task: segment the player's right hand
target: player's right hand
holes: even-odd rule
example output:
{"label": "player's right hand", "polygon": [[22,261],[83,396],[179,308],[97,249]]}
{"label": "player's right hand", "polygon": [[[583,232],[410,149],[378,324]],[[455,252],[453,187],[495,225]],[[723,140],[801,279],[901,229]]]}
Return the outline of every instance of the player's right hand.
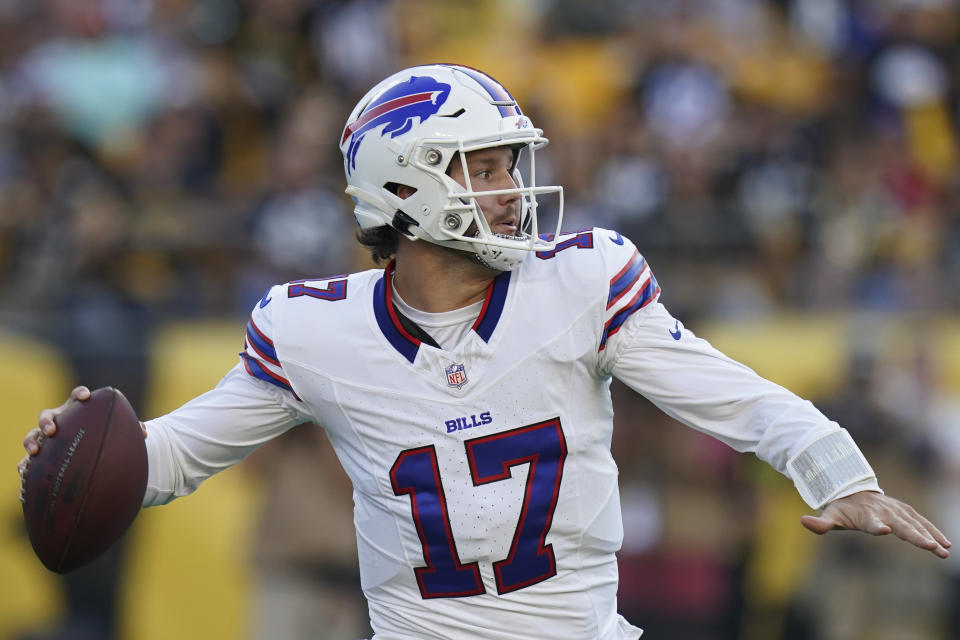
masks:
{"label": "player's right hand", "polygon": [[67,400],[58,407],[41,411],[38,418],[38,426],[28,432],[23,441],[23,445],[28,454],[18,463],[18,473],[21,479],[20,490],[20,501],[24,500],[23,485],[26,472],[29,466],[31,457],[38,454],[45,438],[54,434],[56,430],[55,418],[70,407],[79,402],[83,402],[89,399],[92,393],[86,386],[77,386],[71,392]]}

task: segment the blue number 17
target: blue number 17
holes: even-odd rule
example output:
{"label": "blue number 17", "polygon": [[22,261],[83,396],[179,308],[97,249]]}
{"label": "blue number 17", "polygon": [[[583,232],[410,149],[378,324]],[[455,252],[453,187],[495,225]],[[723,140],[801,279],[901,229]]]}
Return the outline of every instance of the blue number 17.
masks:
{"label": "blue number 17", "polygon": [[[529,468],[521,511],[508,556],[492,564],[498,593],[503,594],[536,584],[556,574],[556,563],[552,547],[545,540],[551,526],[557,502],[567,450],[559,418],[466,441],[465,447],[474,486],[512,478],[512,467],[528,464]],[[402,451],[391,468],[391,480],[395,495],[410,495],[412,515],[422,547],[425,565],[414,569],[422,598],[461,597],[485,593],[477,562],[462,564],[454,542],[434,445]]]}

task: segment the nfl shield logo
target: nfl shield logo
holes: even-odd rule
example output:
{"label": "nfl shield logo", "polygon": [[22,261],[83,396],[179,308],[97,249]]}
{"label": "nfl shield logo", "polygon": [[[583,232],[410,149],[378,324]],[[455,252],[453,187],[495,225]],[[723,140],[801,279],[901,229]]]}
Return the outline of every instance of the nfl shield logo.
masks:
{"label": "nfl shield logo", "polygon": [[460,389],[467,381],[464,364],[452,364],[445,369],[448,386]]}

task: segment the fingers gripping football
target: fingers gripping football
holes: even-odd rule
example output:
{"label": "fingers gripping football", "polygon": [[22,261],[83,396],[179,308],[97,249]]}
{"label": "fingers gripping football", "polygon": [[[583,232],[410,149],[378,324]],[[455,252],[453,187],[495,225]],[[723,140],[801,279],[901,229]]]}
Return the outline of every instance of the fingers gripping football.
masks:
{"label": "fingers gripping football", "polygon": [[19,461],[18,466],[18,472],[20,477],[20,481],[18,498],[21,503],[25,503],[25,491],[24,480],[26,472],[29,466],[30,456],[28,455]]}
{"label": "fingers gripping football", "polygon": [[67,400],[58,407],[41,411],[38,418],[38,427],[28,433],[23,442],[25,448],[30,455],[37,455],[40,445],[45,437],[53,435],[56,431],[55,418],[77,402],[83,402],[89,399],[91,394],[89,389],[84,386],[77,386],[71,392]]}
{"label": "fingers gripping football", "polygon": [[38,417],[38,426],[30,430],[23,440],[23,446],[28,454],[18,462],[17,468],[20,479],[20,488],[19,497],[20,503],[24,502],[25,496],[24,478],[30,464],[31,458],[39,453],[43,442],[46,437],[51,436],[56,432],[55,418],[77,402],[84,402],[90,398],[90,390],[86,387],[81,385],[74,388],[65,402],[58,407],[41,411]]}
{"label": "fingers gripping football", "polygon": [[941,531],[911,506],[894,498],[875,492],[865,491],[842,498],[830,503],[819,517],[806,515],[801,518],[801,523],[808,529],[820,535],[834,529],[844,529],[864,531],[873,535],[887,535],[891,533],[904,540],[920,548],[928,550],[942,558],[948,557],[951,544]]}

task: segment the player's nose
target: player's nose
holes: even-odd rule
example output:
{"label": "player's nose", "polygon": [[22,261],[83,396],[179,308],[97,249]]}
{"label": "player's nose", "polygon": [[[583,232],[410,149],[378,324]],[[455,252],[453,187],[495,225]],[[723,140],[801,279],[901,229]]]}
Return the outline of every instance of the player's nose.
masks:
{"label": "player's nose", "polygon": [[[514,189],[518,186],[513,177],[509,172],[505,171],[499,174],[500,178],[497,182],[495,189]],[[497,198],[499,204],[505,207],[514,203],[518,203],[521,195],[515,191],[510,193],[500,194]]]}

